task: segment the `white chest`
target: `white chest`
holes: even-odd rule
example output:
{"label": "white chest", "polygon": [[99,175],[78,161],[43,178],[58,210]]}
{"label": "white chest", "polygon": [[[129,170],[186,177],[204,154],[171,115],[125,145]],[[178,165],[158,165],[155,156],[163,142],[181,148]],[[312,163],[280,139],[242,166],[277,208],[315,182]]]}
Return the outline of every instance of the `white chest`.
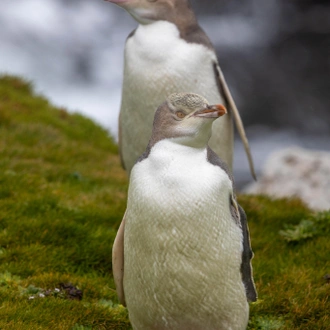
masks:
{"label": "white chest", "polygon": [[159,209],[164,209],[168,215],[171,215],[176,218],[183,215],[189,216],[190,212],[196,216],[196,212],[204,213],[211,205],[221,209],[221,203],[228,203],[229,197],[232,191],[231,183],[226,173],[219,168],[206,161],[206,149],[201,150],[184,146],[168,140],[163,140],[154,146],[148,158],[135,166],[132,173],[130,188],[134,195],[134,199],[142,199],[138,201],[139,205],[145,204],[146,209],[152,208],[152,204]]}
{"label": "white chest", "polygon": [[[148,84],[148,90],[156,90],[146,96],[155,98],[160,94],[163,98],[169,94],[175,92],[198,92],[208,98],[209,102],[219,102],[218,94],[214,76],[212,62],[216,60],[216,56],[213,51],[202,45],[192,43],[188,43],[179,36],[179,31],[174,24],[164,21],[160,21],[147,25],[140,25],[135,32],[134,36],[128,39],[125,52],[125,73],[130,80],[123,83],[139,88],[139,84]],[[164,99],[156,101],[161,103]]]}
{"label": "white chest", "polygon": [[[178,251],[193,246],[192,253],[198,260],[204,254],[208,254],[208,250],[204,241],[209,239],[214,242],[212,255],[216,259],[221,257],[220,244],[233,246],[240,258],[241,242],[241,237],[239,229],[231,217],[229,203],[232,192],[232,184],[226,173],[218,167],[211,164],[206,160],[206,150],[200,150],[180,145],[169,140],[163,140],[154,146],[148,158],[136,165],[132,171],[129,190],[127,218],[127,228],[131,228],[132,236],[140,230],[144,231],[142,235],[149,235],[165,248],[168,242],[172,240],[176,242]],[[227,233],[237,235],[233,241]],[[145,231],[142,227],[147,227],[149,232]]]}
{"label": "white chest", "polygon": [[169,140],[163,140],[154,146],[148,158],[137,164],[131,174],[125,228],[125,265],[124,288],[131,321],[135,329],[147,329],[150,324],[157,329],[242,329],[246,326],[248,309],[240,272],[242,245],[242,235],[240,229],[231,217],[229,206],[229,197],[232,192],[232,185],[224,171],[206,161],[206,151],[189,148],[175,144]]}

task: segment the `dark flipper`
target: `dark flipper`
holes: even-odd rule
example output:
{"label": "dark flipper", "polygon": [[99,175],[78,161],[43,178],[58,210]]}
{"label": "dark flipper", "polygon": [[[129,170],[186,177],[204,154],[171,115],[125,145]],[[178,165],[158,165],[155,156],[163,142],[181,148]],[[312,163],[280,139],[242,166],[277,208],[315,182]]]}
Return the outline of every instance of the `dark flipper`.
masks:
{"label": "dark flipper", "polygon": [[253,254],[250,243],[250,238],[247,220],[246,215],[244,211],[241,206],[237,204],[239,212],[240,218],[240,222],[243,234],[243,246],[242,259],[241,270],[242,278],[246,291],[248,301],[255,302],[257,299],[257,294],[253,278],[253,272],[251,262],[252,257],[253,259]]}

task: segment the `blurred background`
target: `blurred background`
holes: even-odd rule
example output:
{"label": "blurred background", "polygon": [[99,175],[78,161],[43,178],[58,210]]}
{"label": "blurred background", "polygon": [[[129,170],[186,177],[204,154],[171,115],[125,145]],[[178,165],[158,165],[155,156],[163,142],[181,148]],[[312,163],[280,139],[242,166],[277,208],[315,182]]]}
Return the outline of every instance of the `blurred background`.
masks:
{"label": "blurred background", "polygon": [[[258,173],[268,155],[273,151],[292,145],[330,151],[330,0],[221,0],[217,1],[191,0],[192,5],[201,25],[215,45],[221,67],[229,84],[244,121]],[[124,46],[126,37],[138,25],[126,12],[112,4],[101,0],[0,0],[0,73],[17,74],[33,81],[37,91],[45,95],[56,105],[86,114],[111,131],[113,136],[117,137],[117,120],[120,105]],[[252,180],[242,145],[238,139],[235,148],[234,174],[239,188]]]}

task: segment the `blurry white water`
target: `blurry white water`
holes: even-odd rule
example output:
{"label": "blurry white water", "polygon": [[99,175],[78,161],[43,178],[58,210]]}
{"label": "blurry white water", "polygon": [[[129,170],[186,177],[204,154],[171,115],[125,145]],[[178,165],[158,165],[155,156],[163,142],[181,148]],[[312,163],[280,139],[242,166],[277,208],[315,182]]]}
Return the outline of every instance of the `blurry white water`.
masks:
{"label": "blurry white water", "polygon": [[[71,111],[80,112],[92,118],[111,131],[112,135],[117,136],[117,121],[120,105],[124,46],[127,35],[138,25],[126,12],[110,3],[100,0],[61,1],[57,0],[0,0],[0,73],[16,74],[33,81],[37,91],[48,97],[54,105],[66,107]],[[261,48],[271,42],[276,30],[280,13],[275,0],[267,1],[255,0],[253,11],[248,15],[233,14],[219,18],[215,16],[200,17],[200,23],[217,47],[231,49],[242,49],[242,52],[252,53],[256,47]],[[299,136],[293,132],[284,131],[271,132],[266,128],[249,129],[249,134],[257,171],[259,172],[264,161],[270,152],[291,144],[310,147],[309,137]],[[242,145],[238,141],[235,148],[235,175],[238,185],[251,180],[245,155]],[[329,145],[323,140],[319,142],[323,149],[330,149]],[[265,16],[265,12],[272,13]]]}
{"label": "blurry white water", "polygon": [[126,37],[136,24],[129,18],[121,19],[127,15],[108,3],[101,1],[86,1],[76,2],[69,6],[59,1],[29,0],[2,0],[0,4],[0,72],[19,75],[33,81],[37,90],[49,98],[55,105],[67,107],[71,111],[78,111],[91,117],[104,126],[110,129],[113,134],[117,134],[117,120],[120,102],[123,60],[123,50]]}

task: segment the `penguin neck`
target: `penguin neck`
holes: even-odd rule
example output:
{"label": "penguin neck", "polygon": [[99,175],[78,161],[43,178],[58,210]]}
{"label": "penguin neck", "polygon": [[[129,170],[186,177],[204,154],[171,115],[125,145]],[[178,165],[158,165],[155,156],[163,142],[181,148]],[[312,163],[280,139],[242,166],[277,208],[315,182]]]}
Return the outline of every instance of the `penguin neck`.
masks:
{"label": "penguin neck", "polygon": [[[160,20],[144,25],[140,24],[128,40],[126,46],[126,55],[129,54],[132,56],[144,59],[151,59],[153,64],[156,63],[169,61],[172,63],[174,58],[175,60],[174,64],[182,62],[183,67],[186,67],[187,58],[187,54],[181,50],[181,48],[190,54],[192,50],[191,56],[194,56],[197,49],[205,52],[206,50],[210,51],[209,55],[212,60],[216,61],[214,49],[210,41],[202,29],[196,24],[195,26],[191,25],[183,29],[172,22],[164,20]],[[180,51],[178,52],[178,47],[180,47]]]}
{"label": "penguin neck", "polygon": [[[151,38],[153,42],[157,39],[158,43],[169,38],[173,40],[173,38],[180,38],[180,32],[177,26],[172,22],[171,22],[164,20],[157,20],[159,21],[155,21],[148,24],[140,24],[135,32],[135,34],[138,38],[138,40],[150,39]],[[160,39],[160,35],[161,33],[161,37]]]}
{"label": "penguin neck", "polygon": [[179,142],[177,138],[172,138],[170,139],[165,139],[161,140],[154,145],[151,150],[149,157],[154,161],[156,160],[160,168],[167,168],[168,164],[173,164],[173,162],[180,164],[183,166],[192,162],[193,159],[206,159],[207,155],[207,151],[206,146],[204,147],[198,148],[181,143],[181,141]]}
{"label": "penguin neck", "polygon": [[205,137],[204,135],[200,134],[199,134],[193,138],[190,136],[176,137],[171,139],[172,142],[186,147],[194,148],[200,150],[206,149],[207,148],[207,144],[211,136]]}
{"label": "penguin neck", "polygon": [[[151,29],[165,22],[175,26],[175,27],[179,33],[179,38],[186,40],[188,35],[193,31],[195,31],[200,28],[198,24],[197,20],[192,10],[189,7],[189,11],[188,9],[182,13],[174,11],[160,19],[154,20],[146,18],[144,19],[138,19],[134,14],[130,13],[139,23],[139,27],[137,28],[143,27],[147,29]],[[160,29],[161,33],[164,32]]]}
{"label": "penguin neck", "polygon": [[176,26],[180,33],[180,37],[184,39],[190,31],[196,29],[197,26],[198,28],[198,23],[196,18],[193,12],[190,8],[188,10],[187,8],[183,11],[182,15],[180,12],[176,12],[173,16],[168,19],[168,21],[172,23]]}
{"label": "penguin neck", "polygon": [[139,24],[146,26],[151,25],[160,21],[166,21],[175,25],[180,32],[180,35],[183,39],[191,30],[195,29],[198,24],[196,17],[189,3],[181,0],[176,3],[174,8],[164,8],[154,12],[150,10],[149,11],[144,9],[138,8],[134,10],[129,12],[133,17],[133,18],[137,20]]}
{"label": "penguin neck", "polygon": [[170,141],[174,144],[180,145],[184,147],[193,148],[200,150],[206,149],[211,136],[211,131],[207,124],[205,127],[202,127],[197,131],[193,133],[184,135],[176,134],[173,131],[169,132],[166,129],[163,124],[162,130],[154,129],[151,138],[149,142],[148,147],[150,149],[156,144],[164,140]]}

